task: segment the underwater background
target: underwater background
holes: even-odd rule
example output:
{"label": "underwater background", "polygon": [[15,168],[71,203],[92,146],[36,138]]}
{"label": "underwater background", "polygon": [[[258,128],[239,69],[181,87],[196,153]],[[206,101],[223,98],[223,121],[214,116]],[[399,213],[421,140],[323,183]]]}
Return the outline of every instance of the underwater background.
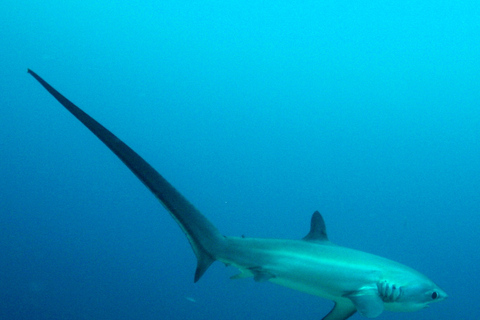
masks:
{"label": "underwater background", "polygon": [[0,3],[0,319],[321,319],[333,307],[331,301],[267,283],[255,283],[252,279],[230,280],[237,270],[215,263],[196,285],[193,281],[196,259],[183,233],[159,202],[103,144],[76,120],[26,72],[29,67],[136,150],[190,200],[226,235],[299,239],[308,233],[311,214],[318,209],[324,216],[332,242],[397,260],[427,275],[448,293],[450,298],[427,309],[408,314],[385,312],[378,319],[474,319],[479,316],[478,291],[480,284],[480,6],[478,1],[75,1],[18,1]]}

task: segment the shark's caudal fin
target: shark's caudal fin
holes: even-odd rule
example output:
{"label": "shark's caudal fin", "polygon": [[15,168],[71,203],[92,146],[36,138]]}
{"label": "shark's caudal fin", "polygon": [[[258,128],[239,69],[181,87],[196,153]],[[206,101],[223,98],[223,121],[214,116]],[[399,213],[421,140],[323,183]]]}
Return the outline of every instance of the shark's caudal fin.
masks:
{"label": "shark's caudal fin", "polygon": [[194,280],[196,283],[208,268],[216,259],[216,254],[224,245],[225,239],[211,222],[206,219],[203,215],[148,163],[127,145],[94,119],[79,108],[62,95],[34,72],[28,68],[28,72],[71,113],[80,121],[108,147],[150,190],[161,202],[180,226],[183,231],[186,235],[194,251],[197,258],[197,267]]}

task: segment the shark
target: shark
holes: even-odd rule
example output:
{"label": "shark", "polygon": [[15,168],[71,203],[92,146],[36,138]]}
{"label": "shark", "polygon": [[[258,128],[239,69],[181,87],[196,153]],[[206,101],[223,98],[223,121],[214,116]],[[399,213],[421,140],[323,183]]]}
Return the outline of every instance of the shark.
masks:
{"label": "shark", "polygon": [[61,94],[32,70],[28,69],[28,73],[32,75],[49,93],[108,147],[159,200],[179,226],[190,243],[197,260],[194,282],[198,281],[213,262],[217,261],[236,268],[241,272],[230,278],[235,279],[252,278],[258,282],[269,282],[334,301],[334,307],[322,320],[345,320],[357,312],[368,318],[378,317],[384,310],[403,312],[416,311],[427,307],[432,303],[447,299],[447,293],[424,275],[413,269],[397,262],[379,256],[334,244],[328,238],[324,219],[317,210],[311,217],[309,233],[301,239],[267,239],[225,236],[192,204],[145,160],[115,135]]}

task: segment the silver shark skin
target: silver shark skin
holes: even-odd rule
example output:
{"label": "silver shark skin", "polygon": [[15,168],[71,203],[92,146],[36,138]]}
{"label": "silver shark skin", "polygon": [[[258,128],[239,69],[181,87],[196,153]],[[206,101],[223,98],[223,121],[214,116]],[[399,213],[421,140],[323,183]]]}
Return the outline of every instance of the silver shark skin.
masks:
{"label": "silver shark skin", "polygon": [[427,307],[433,302],[441,301],[447,298],[447,294],[424,275],[402,264],[374,255],[333,244],[328,239],[324,221],[320,213],[316,212],[312,215],[310,232],[302,240],[264,239],[227,237],[222,235],[200,212],[151,166],[134,151],[99,123],[72,103],[31,70],[27,71],[65,107],[123,161],[126,166],[140,179],[160,201],[179,225],[188,239],[197,258],[197,267],[193,281],[197,282],[212,263],[218,261],[238,268],[241,273],[231,278],[236,279],[251,277],[257,282],[267,281],[335,301],[335,306],[322,320],[345,320],[357,312],[369,318],[374,318],[380,315],[384,310],[405,312],[418,310]]}

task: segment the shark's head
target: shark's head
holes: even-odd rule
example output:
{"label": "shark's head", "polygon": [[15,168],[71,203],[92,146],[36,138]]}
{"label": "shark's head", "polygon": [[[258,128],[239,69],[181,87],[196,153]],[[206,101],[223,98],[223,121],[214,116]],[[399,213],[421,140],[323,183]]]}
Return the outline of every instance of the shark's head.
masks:
{"label": "shark's head", "polygon": [[412,284],[403,288],[403,294],[400,298],[398,302],[403,305],[404,311],[414,311],[428,307],[431,303],[441,301],[447,298],[448,296],[443,290],[433,283],[423,283],[421,282],[419,283]]}
{"label": "shark's head", "polygon": [[384,282],[379,285],[379,292],[385,303],[386,301],[385,308],[392,311],[398,311],[405,312],[416,311],[428,307],[431,303],[445,300],[448,296],[445,292],[429,279],[422,276],[420,277],[416,277],[415,281],[410,281],[407,283],[400,286],[389,285],[388,283]]}

